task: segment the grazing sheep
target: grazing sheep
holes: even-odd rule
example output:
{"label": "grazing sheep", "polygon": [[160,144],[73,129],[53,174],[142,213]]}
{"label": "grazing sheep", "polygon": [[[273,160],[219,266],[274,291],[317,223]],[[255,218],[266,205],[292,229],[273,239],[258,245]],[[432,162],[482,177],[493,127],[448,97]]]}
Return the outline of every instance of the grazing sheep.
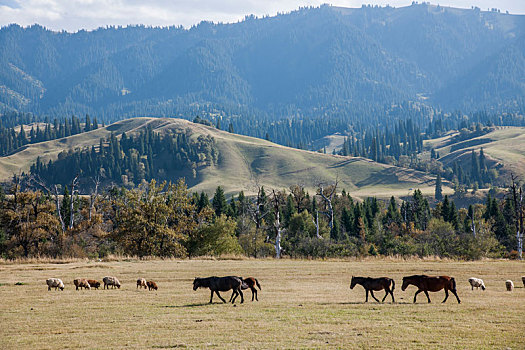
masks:
{"label": "grazing sheep", "polygon": [[147,281],[147,286],[150,291],[153,290],[151,289],[157,290],[158,288],[157,284],[153,281]]}
{"label": "grazing sheep", "polygon": [[112,286],[112,290],[115,286],[119,289],[121,285],[119,281],[116,277],[108,276],[107,276],[103,278],[104,285],[104,289],[109,289],[109,286]]}
{"label": "grazing sheep", "polygon": [[508,280],[505,282],[507,291],[513,291],[514,287],[514,285],[512,281],[510,280]]}
{"label": "grazing sheep", "polygon": [[86,289],[91,289],[90,286],[90,285],[86,279],[80,278],[78,278],[73,281],[76,288],[76,290],[85,288]]}
{"label": "grazing sheep", "polygon": [[140,286],[140,288],[144,287],[144,289],[145,289],[149,288],[147,287],[147,283],[146,279],[142,278],[138,278],[140,279],[137,279],[137,288],[139,288]]}
{"label": "grazing sheep", "polygon": [[87,281],[91,287],[97,289],[97,291],[100,286],[101,284],[99,281],[95,280],[87,280]]}
{"label": "grazing sheep", "polygon": [[472,289],[472,291],[475,286],[477,290],[480,286],[482,290],[485,290],[486,288],[482,279],[477,278],[473,277],[472,277],[468,280],[471,285]]}
{"label": "grazing sheep", "polygon": [[60,290],[64,290],[64,286],[63,281],[57,278],[50,278],[46,280],[46,284],[48,285],[48,291],[52,290],[51,289],[51,288],[55,288],[56,291],[58,287]]}

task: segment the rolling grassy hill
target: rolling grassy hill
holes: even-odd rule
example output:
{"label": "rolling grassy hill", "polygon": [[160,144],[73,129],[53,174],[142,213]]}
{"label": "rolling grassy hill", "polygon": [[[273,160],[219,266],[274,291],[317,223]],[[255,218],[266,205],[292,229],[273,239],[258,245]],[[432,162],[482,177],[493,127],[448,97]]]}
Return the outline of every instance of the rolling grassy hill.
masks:
{"label": "rolling grassy hill", "polygon": [[[13,154],[0,158],[0,180],[6,180],[15,173],[28,170],[39,155],[44,162],[56,159],[60,151],[98,145],[100,138],[106,138],[112,133],[119,135],[123,133],[132,134],[148,127],[157,132],[163,133],[190,129],[193,137],[201,135],[210,135],[215,138],[220,155],[218,164],[200,169],[196,178],[192,178],[184,168],[178,174],[170,174],[174,180],[183,175],[192,190],[212,193],[218,185],[222,185],[227,193],[236,193],[242,189],[247,193],[253,193],[257,183],[269,188],[282,189],[298,183],[304,186],[313,193],[317,183],[329,184],[338,179],[340,188],[358,197],[374,196],[387,197],[392,195],[405,196],[409,193],[410,189],[419,188],[427,195],[432,195],[434,190],[434,178],[418,171],[381,164],[362,158],[336,156],[284,147],[265,140],[233,134],[200,124],[178,119],[134,118],[118,122],[103,128],[61,139],[24,146]],[[448,187],[444,187],[445,194],[453,191]]]}
{"label": "rolling grassy hill", "polygon": [[482,146],[488,162],[499,170],[502,175],[506,176],[512,172],[513,173],[523,177],[525,174],[525,128],[521,127],[500,127],[495,130],[484,135],[454,143],[450,141],[457,133],[449,133],[447,136],[437,139],[426,141],[426,145],[435,149],[440,155],[440,159],[446,167],[453,164],[456,160],[464,164],[464,167],[470,167],[470,162],[471,152],[473,149],[478,153]]}

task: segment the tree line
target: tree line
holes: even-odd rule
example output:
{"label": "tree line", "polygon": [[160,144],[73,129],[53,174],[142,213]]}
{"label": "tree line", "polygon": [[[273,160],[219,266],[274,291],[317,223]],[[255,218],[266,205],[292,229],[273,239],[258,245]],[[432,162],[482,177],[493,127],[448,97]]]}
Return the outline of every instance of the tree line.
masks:
{"label": "tree line", "polygon": [[[11,112],[1,116],[0,121],[0,156],[4,156],[9,154],[21,147],[27,144],[32,144],[66,137],[97,129],[99,126],[96,118],[92,119],[87,114],[83,123],[81,123],[79,118],[73,116],[69,118],[58,119],[54,119],[52,124],[48,118],[40,118],[30,114]],[[27,132],[24,125],[32,127]]]}
{"label": "tree line", "polygon": [[361,200],[354,199],[344,190],[338,191],[337,184],[318,184],[316,193],[308,193],[303,187],[296,185],[287,190],[268,190],[261,186],[256,186],[256,194],[248,196],[241,192],[228,199],[220,185],[210,200],[206,193],[190,193],[183,179],[173,183],[148,181],[132,189],[112,185],[103,191],[95,181],[91,190],[81,195],[74,181],[60,192],[58,187],[50,188],[36,179],[15,177],[8,191],[0,193],[0,255],[4,258],[43,256],[59,257],[64,256],[101,258],[109,254],[119,254],[140,256],[185,257],[231,254],[259,257],[268,256],[302,258],[318,258],[374,255],[431,256],[470,259],[489,257],[518,257],[518,233],[523,231],[523,207],[519,195],[523,189],[519,185],[512,188],[517,195],[498,198],[488,195],[485,204],[479,204],[460,209],[446,196],[432,208],[419,190],[415,190],[409,197],[401,201],[392,197],[388,202],[372,197]]}

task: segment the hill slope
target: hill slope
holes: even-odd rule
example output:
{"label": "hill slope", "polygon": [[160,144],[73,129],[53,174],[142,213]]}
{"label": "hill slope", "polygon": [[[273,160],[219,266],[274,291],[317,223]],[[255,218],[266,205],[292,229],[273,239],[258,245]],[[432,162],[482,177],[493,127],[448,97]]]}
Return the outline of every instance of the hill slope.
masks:
{"label": "hill slope", "polygon": [[[44,162],[55,159],[61,151],[73,148],[81,148],[98,145],[100,138],[107,138],[112,133],[119,135],[125,132],[129,135],[150,128],[155,132],[163,133],[190,130],[192,136],[209,135],[213,137],[219,150],[219,161],[217,165],[207,166],[199,170],[197,177],[193,178],[187,168],[175,174],[169,174],[172,180],[184,175],[192,190],[212,193],[218,185],[224,186],[226,193],[235,193],[241,190],[253,194],[257,183],[268,188],[282,189],[297,184],[304,185],[311,193],[319,182],[329,184],[338,179],[340,188],[358,197],[374,196],[387,197],[391,195],[404,196],[413,188],[420,188],[425,194],[433,195],[434,179],[421,172],[377,163],[367,159],[336,156],[295,149],[282,146],[264,140],[233,134],[200,124],[178,119],[134,118],[115,123],[106,127],[61,139],[29,145],[9,156],[0,158],[0,179],[7,180],[14,172],[27,171],[39,155]],[[451,192],[450,188],[444,188],[445,192]]]}
{"label": "hill slope", "polygon": [[525,91],[525,16],[415,4],[404,8],[371,8],[350,9],[325,6],[300,10],[288,14],[258,19],[251,17],[240,23],[230,24],[202,23],[190,29],[133,27],[100,29],[92,32],[81,31],[77,33],[53,32],[38,26],[23,28],[13,25],[0,29],[0,106],[43,114],[91,114],[109,120],[130,116],[185,116],[187,112],[220,111],[230,114],[248,113],[272,116],[302,114],[319,114],[319,109],[330,109],[344,115],[358,107],[366,109],[406,101],[418,101],[449,109],[458,108],[478,109],[487,106],[516,107],[516,100],[523,102]]}
{"label": "hill slope", "polygon": [[450,141],[458,133],[451,133],[445,137],[438,139],[426,141],[427,145],[434,148],[441,156],[440,160],[446,166],[451,166],[455,161],[459,161],[467,170],[470,166],[471,156],[471,151],[474,150],[477,154],[483,146],[484,153],[488,161],[501,172],[505,180],[511,172],[521,177],[525,177],[525,128],[521,127],[500,127],[495,130],[484,135],[457,142]]}

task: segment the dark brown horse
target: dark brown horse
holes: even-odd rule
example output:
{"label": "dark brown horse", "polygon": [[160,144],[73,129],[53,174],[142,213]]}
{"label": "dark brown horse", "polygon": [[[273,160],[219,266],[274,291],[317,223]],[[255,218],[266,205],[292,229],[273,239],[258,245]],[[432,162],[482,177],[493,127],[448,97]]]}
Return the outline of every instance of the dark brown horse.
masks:
{"label": "dark brown horse", "polygon": [[443,304],[447,300],[449,295],[448,291],[450,290],[455,296],[458,302],[458,304],[461,303],[456,291],[456,283],[454,277],[444,276],[411,275],[413,276],[409,276],[403,277],[403,281],[402,290],[403,292],[411,284],[417,287],[418,289],[414,296],[414,303],[416,302],[416,298],[419,293],[424,292],[427,297],[429,303],[431,302],[429,296],[428,291],[432,292],[436,292],[442,289],[446,290],[445,291],[445,299],[443,300]]}
{"label": "dark brown horse", "polygon": [[195,278],[193,285],[193,290],[195,291],[199,288],[209,288],[211,291],[210,303],[212,303],[213,295],[215,292],[219,298],[225,303],[227,302],[222,298],[219,292],[225,292],[231,290],[233,290],[232,298],[230,299],[233,304],[238,295],[242,296],[241,297],[241,304],[244,300],[243,294],[241,289],[242,281],[239,277],[231,276],[224,277],[220,277],[212,276],[214,277],[200,278]]}
{"label": "dark brown horse", "polygon": [[[252,302],[254,299],[258,301],[257,295],[257,291],[255,287],[256,285],[261,291],[261,287],[257,279],[253,277],[249,277],[245,278],[237,277],[242,280],[241,289],[241,290],[250,289],[252,293]],[[232,299],[234,294],[232,292],[232,295],[230,299],[230,302]]]}
{"label": "dark brown horse", "polygon": [[[356,284],[362,285],[366,292],[366,298],[365,302],[368,302],[368,296],[369,292],[374,299],[378,302],[380,301],[374,296],[373,291],[379,291],[384,289],[386,293],[381,302],[384,302],[389,293],[392,298],[392,302],[395,303],[393,292],[395,288],[395,283],[393,279],[385,277],[378,278],[364,277],[356,277],[352,276],[351,284],[350,289],[354,288]],[[392,288],[389,286],[392,285]]]}

